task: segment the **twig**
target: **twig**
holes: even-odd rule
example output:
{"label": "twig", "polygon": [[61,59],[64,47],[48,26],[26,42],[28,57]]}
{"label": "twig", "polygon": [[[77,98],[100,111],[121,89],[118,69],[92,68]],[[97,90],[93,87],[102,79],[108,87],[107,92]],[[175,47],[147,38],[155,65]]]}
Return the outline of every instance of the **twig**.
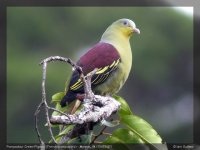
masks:
{"label": "twig", "polygon": [[51,137],[55,144],[56,142],[56,141],[53,135],[52,128],[51,130],[51,125],[49,117],[49,113],[48,111],[49,109],[52,110],[56,111],[62,114],[63,115],[65,115],[66,114],[56,109],[49,107],[46,100],[45,83],[46,79],[46,75],[47,63],[53,61],[57,60],[66,62],[70,64],[73,68],[77,69],[77,70],[81,75],[82,73],[82,69],[78,66],[70,59],[58,56],[54,56],[52,57],[47,58],[40,62],[40,65],[43,65],[42,83],[42,102],[39,104],[35,113],[35,127],[39,140],[41,144],[44,144],[43,139],[42,141],[41,135],[39,131],[38,124],[38,115],[40,111],[42,105],[43,106],[44,104],[45,109],[45,113],[48,126],[48,129],[50,133]]}
{"label": "twig", "polygon": [[63,115],[68,116],[67,114],[61,111],[51,107],[47,106],[48,109],[55,111]]}
{"label": "twig", "polygon": [[38,106],[36,110],[34,115],[35,117],[35,127],[38,137],[40,143],[43,144],[44,144],[43,139],[42,141],[41,135],[38,128],[38,115],[40,111],[40,107],[45,103],[41,102]]}
{"label": "twig", "polygon": [[56,141],[53,135],[53,134],[50,124],[49,116],[48,112],[48,108],[47,108],[48,106],[46,100],[45,84],[46,78],[46,70],[47,64],[45,63],[47,62],[43,63],[43,68],[42,83],[42,100],[38,106],[35,113],[35,126],[39,140],[42,145],[44,145],[44,143],[42,139],[41,140],[41,136],[38,128],[38,115],[40,111],[41,106],[45,105],[45,112],[48,125],[48,128],[51,135],[52,140],[56,143]]}
{"label": "twig", "polygon": [[81,76],[81,74],[83,74],[82,68],[76,65],[76,63],[75,63],[69,58],[67,58],[59,56],[53,56],[49,57],[43,60],[39,63],[41,65],[45,63],[47,64],[48,63],[52,61],[61,61],[69,63],[73,68],[77,69],[77,70]]}
{"label": "twig", "polygon": [[46,78],[46,74],[47,62],[44,62],[43,64],[43,68],[42,83],[42,102],[44,103],[45,107],[45,111],[48,127],[48,129],[50,133],[51,137],[55,144],[56,143],[57,143],[53,135],[53,134],[50,121],[49,116],[48,107],[47,109],[48,106],[46,100],[45,84]]}
{"label": "twig", "polygon": [[87,76],[82,77],[82,79],[84,83],[84,90],[86,97],[85,95],[85,99],[90,99],[94,98],[94,95],[91,88],[91,82],[92,76],[96,73],[97,69],[94,69],[94,70],[86,75]]}

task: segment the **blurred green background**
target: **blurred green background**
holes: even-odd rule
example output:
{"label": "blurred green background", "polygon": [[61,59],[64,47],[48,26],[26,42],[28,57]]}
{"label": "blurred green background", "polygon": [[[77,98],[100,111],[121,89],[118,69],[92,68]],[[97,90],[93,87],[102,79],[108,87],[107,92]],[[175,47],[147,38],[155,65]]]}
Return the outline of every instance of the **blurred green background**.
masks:
{"label": "blurred green background", "polygon": [[[100,40],[101,35],[110,24],[116,20],[122,18],[127,18],[132,19],[142,33],[131,38],[131,43],[133,54],[133,67],[127,82],[118,94],[127,100],[131,107],[133,112],[149,122],[158,132],[165,141],[169,143],[191,143],[193,140],[193,91],[192,87],[193,77],[193,18],[178,11],[172,7],[7,7],[7,143],[37,143],[38,141],[34,126],[34,113],[38,104],[41,100],[41,87],[42,67],[38,65],[41,60],[52,55],[57,55],[71,58],[76,61],[87,49]],[[47,99],[50,101],[53,94],[64,90],[65,81],[68,79],[71,72],[70,66],[59,62],[49,64],[47,72]],[[44,112],[41,112],[39,123],[43,138],[49,139],[49,135],[46,127],[44,127],[45,121]]]}

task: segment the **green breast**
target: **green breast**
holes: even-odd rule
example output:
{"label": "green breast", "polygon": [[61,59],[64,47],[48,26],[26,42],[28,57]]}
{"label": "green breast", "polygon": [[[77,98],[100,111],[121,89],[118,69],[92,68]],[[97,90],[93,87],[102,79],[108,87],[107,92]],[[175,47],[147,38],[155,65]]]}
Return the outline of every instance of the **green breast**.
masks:
{"label": "green breast", "polygon": [[94,88],[94,92],[97,94],[104,95],[108,95],[106,94],[111,95],[117,93],[122,87],[127,79],[130,71],[128,72],[122,67],[124,66],[123,62],[121,62],[116,70],[113,72],[112,73],[107,80],[103,83]]}
{"label": "green breast", "polygon": [[118,66],[118,69],[110,75],[110,77],[102,84],[98,86],[94,89],[97,94],[105,95],[108,94],[113,94],[118,92],[122,87],[126,81],[129,75],[132,65],[132,53],[130,44],[129,39],[119,35],[117,37],[116,35],[114,36],[109,38],[105,40],[107,42],[113,45],[117,50],[120,56],[121,61]]}

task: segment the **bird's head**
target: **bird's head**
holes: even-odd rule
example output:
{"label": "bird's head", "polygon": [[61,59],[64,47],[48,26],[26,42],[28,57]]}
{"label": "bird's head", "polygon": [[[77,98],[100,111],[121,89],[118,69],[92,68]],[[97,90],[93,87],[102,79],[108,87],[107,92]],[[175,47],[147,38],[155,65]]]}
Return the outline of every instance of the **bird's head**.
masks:
{"label": "bird's head", "polygon": [[111,26],[111,28],[115,28],[120,32],[124,34],[125,36],[129,37],[134,33],[140,34],[140,31],[137,27],[136,29],[136,25],[132,20],[128,19],[123,18],[125,19],[120,19],[114,22]]}
{"label": "bird's head", "polygon": [[140,31],[137,27],[136,29],[136,25],[132,20],[124,18],[122,19],[120,19],[112,23],[107,29],[103,35],[102,38],[107,38],[111,36],[111,35],[115,35],[122,36],[128,39],[129,39],[131,35],[135,33],[140,34]]}

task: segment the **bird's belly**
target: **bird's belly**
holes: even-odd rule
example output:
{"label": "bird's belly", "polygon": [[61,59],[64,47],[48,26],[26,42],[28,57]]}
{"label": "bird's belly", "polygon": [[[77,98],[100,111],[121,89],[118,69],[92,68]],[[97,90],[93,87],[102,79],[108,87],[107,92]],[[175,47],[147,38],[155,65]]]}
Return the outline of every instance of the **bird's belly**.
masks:
{"label": "bird's belly", "polygon": [[116,70],[115,70],[105,82],[101,84],[94,88],[94,90],[95,94],[106,95],[111,95],[117,93],[121,88],[124,84],[126,80],[128,77],[129,71],[128,73],[123,71],[123,70],[120,65],[120,67]]}

